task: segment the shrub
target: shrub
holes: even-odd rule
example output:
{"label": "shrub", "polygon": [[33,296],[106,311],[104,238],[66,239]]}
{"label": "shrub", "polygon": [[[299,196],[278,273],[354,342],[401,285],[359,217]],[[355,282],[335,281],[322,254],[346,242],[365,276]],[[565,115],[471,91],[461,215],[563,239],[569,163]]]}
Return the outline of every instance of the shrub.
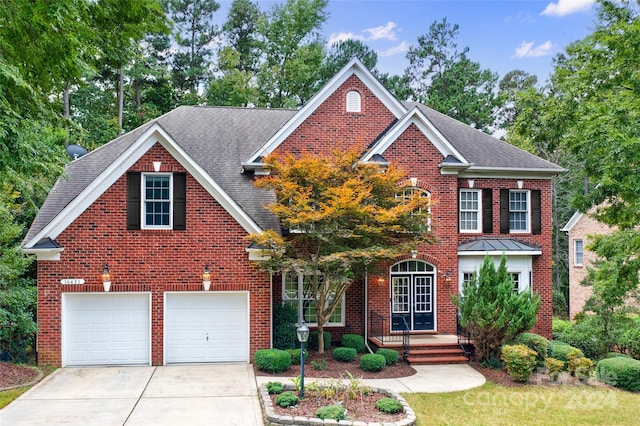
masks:
{"label": "shrub", "polygon": [[[314,350],[319,350],[318,343],[318,331],[312,331],[308,339],[309,349]],[[331,343],[331,333],[326,331],[323,332],[324,346],[324,350],[329,350]]]}
{"label": "shrub", "polygon": [[260,370],[272,373],[278,373],[286,371],[291,366],[291,357],[287,351],[276,349],[263,349],[255,351],[254,360],[256,365]]}
{"label": "shrub", "polygon": [[629,355],[618,352],[609,352],[608,354],[607,352],[606,358],[631,358]]}
{"label": "shrub", "polygon": [[581,350],[586,357],[595,359],[599,359],[607,352],[606,347],[603,341],[597,337],[596,328],[591,318],[587,318],[580,323],[576,324],[566,330],[558,336],[558,340],[564,342]]}
{"label": "shrub", "polygon": [[584,357],[575,357],[570,360],[568,364],[568,369],[572,375],[583,381],[587,380],[594,368],[595,364],[591,359]]}
{"label": "shrub", "polygon": [[640,361],[629,358],[622,358],[608,358],[599,361],[596,366],[596,376],[599,381],[630,391],[640,391]]}
{"label": "shrub", "polygon": [[327,419],[332,419],[337,421],[344,420],[346,416],[345,411],[346,411],[344,407],[340,405],[334,404],[336,405],[325,406],[318,409],[315,414],[317,418],[324,420]]}
{"label": "shrub", "polygon": [[28,361],[35,346],[34,338],[37,328],[35,320],[36,314],[36,300],[37,291],[36,286],[19,286],[11,288],[3,288],[0,292],[0,326],[0,348],[0,355],[4,355],[5,360],[10,360],[15,363],[23,363]]}
{"label": "shrub", "polygon": [[379,411],[390,414],[394,414],[399,412],[403,410],[403,406],[398,400],[391,398],[382,398],[376,402],[375,406]]}
{"label": "shrub", "polygon": [[515,342],[526,346],[531,349],[537,353],[536,360],[537,366],[541,367],[544,365],[548,350],[548,340],[544,337],[537,334],[531,333],[523,333],[516,337]]}
{"label": "shrub", "polygon": [[629,353],[634,359],[640,359],[640,328],[634,328],[630,329],[624,333],[621,339],[621,344]]}
{"label": "shrub", "polygon": [[[295,349],[287,349],[286,351],[290,354],[291,360],[291,365],[300,365],[301,357],[301,350],[302,349],[299,348]],[[305,364],[308,358],[308,352],[309,351],[305,350]]]}
{"label": "shrub", "polygon": [[548,357],[549,358],[545,358],[545,366],[550,377],[555,383],[558,379],[559,375],[564,368],[565,362],[557,359]]}
{"label": "shrub", "polygon": [[529,379],[536,365],[536,359],[537,353],[533,350],[524,345],[505,345],[502,349],[502,360],[505,362],[507,370],[514,381],[519,382],[527,382]]}
{"label": "shrub", "polygon": [[383,370],[386,365],[386,360],[383,355],[375,354],[363,354],[360,359],[360,368],[366,371],[377,372]]}
{"label": "shrub", "polygon": [[299,399],[297,395],[291,391],[286,391],[277,396],[275,400],[276,404],[281,407],[286,408],[297,405],[299,401]]}
{"label": "shrub", "polygon": [[396,350],[383,348],[381,348],[376,351],[376,354],[383,355],[386,361],[386,365],[388,366],[396,364],[399,359],[399,354]]}
{"label": "shrub", "polygon": [[553,339],[557,339],[559,335],[563,333],[568,329],[572,327],[572,323],[570,321],[566,320],[559,319],[554,317],[552,320],[552,333]]}
{"label": "shrub", "polygon": [[341,343],[343,347],[355,348],[359,353],[364,353],[366,350],[365,341],[363,336],[355,334],[344,334],[341,339]]}
{"label": "shrub", "polygon": [[323,359],[322,359],[318,361],[311,361],[312,366],[315,370],[322,371],[326,370],[328,368],[328,364],[327,360]]}
{"label": "shrub", "polygon": [[297,317],[298,315],[296,308],[289,304],[275,304],[273,307],[273,334],[274,340],[273,344],[275,349],[287,349],[296,348],[299,344],[297,339],[296,328]]}
{"label": "shrub", "polygon": [[[561,360],[565,363],[565,370],[569,360],[568,356],[572,350],[577,349],[566,343],[552,340],[548,344],[548,355],[553,358]],[[580,354],[584,355],[580,350]]]}
{"label": "shrub", "polygon": [[333,350],[333,354],[334,358],[339,361],[344,362],[350,362],[355,360],[357,356],[357,352],[355,348],[349,347],[339,347]]}
{"label": "shrub", "polygon": [[284,390],[284,385],[280,382],[269,382],[266,384],[266,388],[269,394],[279,394],[283,392]]}

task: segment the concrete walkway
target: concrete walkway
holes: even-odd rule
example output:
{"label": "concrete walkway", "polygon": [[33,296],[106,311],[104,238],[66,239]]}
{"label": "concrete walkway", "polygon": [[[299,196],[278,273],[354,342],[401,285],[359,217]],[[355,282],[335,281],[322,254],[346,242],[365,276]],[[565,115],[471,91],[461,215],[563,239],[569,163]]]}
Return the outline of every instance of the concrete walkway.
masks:
{"label": "concrete walkway", "polygon": [[[368,386],[393,390],[398,393],[435,393],[461,391],[471,389],[483,385],[486,381],[485,377],[470,366],[466,364],[452,364],[448,365],[414,365],[413,368],[417,371],[414,375],[400,378],[386,379],[363,379],[362,383]],[[290,378],[286,378],[263,376],[257,376],[256,379],[258,386],[271,381],[280,381],[284,383],[291,383]],[[317,382],[321,383],[327,379],[323,379],[305,378],[305,382]]]}

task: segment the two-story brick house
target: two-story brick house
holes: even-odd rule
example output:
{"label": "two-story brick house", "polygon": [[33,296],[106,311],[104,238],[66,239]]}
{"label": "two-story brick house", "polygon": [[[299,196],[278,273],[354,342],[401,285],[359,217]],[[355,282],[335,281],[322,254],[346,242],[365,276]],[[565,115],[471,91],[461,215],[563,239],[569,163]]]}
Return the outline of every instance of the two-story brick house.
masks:
{"label": "two-story brick house", "polygon": [[455,334],[457,313],[451,299],[488,253],[497,259],[504,253],[519,291],[539,292],[543,301],[535,331],[548,336],[551,332],[551,178],[563,169],[419,104],[399,102],[358,60],[351,61],[300,110],[205,107],[182,106],[70,163],[46,200],[25,239],[23,250],[38,257],[38,354],[41,365],[160,364],[189,362],[249,362],[255,350],[272,346],[272,306],[283,301],[296,306],[306,321],[314,323],[304,278],[293,274],[271,275],[260,270],[253,261],[258,252],[247,245],[247,234],[281,228],[264,206],[273,200],[273,194],[253,187],[252,181],[267,173],[261,158],[271,153],[312,151],[321,155],[336,147],[350,148],[359,143],[362,149],[361,161],[384,166],[393,162],[403,168],[413,186],[433,199],[430,224],[437,243],[423,246],[390,264],[382,276],[368,276],[352,285],[327,327],[335,339],[345,332],[369,335],[371,313],[385,319],[385,333],[393,334],[407,326],[413,334]]}

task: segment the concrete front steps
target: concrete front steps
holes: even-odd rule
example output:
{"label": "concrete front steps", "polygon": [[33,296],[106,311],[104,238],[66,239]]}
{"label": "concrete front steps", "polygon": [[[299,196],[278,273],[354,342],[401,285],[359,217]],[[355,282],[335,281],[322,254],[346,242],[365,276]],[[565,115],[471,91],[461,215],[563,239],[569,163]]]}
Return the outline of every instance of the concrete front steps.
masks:
{"label": "concrete front steps", "polygon": [[[412,335],[410,338],[408,362],[415,365],[459,364],[464,364],[469,362],[457,340],[457,336],[445,335]],[[392,339],[387,338],[382,341],[376,338],[370,338],[369,342],[378,348],[382,347],[397,350],[402,358],[403,352],[402,342]]]}

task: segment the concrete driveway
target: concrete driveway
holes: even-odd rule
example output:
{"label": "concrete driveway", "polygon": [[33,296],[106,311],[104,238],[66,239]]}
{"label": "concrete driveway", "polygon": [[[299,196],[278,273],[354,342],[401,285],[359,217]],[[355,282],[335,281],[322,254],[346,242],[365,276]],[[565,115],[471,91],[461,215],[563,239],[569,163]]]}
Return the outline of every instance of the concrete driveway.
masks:
{"label": "concrete driveway", "polygon": [[261,409],[258,401],[256,383],[252,366],[248,364],[217,364],[153,367],[122,367],[62,368],[46,378],[0,412],[0,425],[125,425],[129,426],[140,425],[263,425]]}

